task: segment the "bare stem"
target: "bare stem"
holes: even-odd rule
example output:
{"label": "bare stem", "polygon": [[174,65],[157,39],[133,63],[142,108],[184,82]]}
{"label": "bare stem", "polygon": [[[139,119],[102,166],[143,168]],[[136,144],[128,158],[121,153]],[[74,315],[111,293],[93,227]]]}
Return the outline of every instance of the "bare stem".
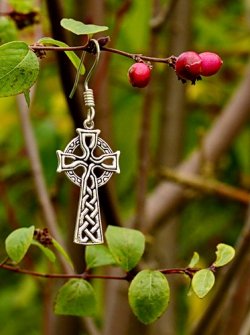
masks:
{"label": "bare stem", "polygon": [[[141,229],[144,221],[145,209],[146,198],[147,194],[148,180],[148,176],[150,165],[150,147],[151,125],[152,104],[153,100],[153,85],[146,88],[142,107],[141,120],[141,124],[139,133],[138,150],[138,166],[136,192],[136,210],[135,217],[134,228]],[[153,29],[150,35],[150,44],[149,53],[156,53],[157,43],[157,35]]]}
{"label": "bare stem", "polygon": [[[57,273],[59,274],[51,273],[42,273],[14,266],[8,264],[7,265],[5,261],[0,264],[0,268],[6,270],[20,274],[24,274],[36,277],[54,279],[83,279],[88,280],[92,279],[113,280],[122,280],[129,281],[133,279],[138,272],[134,273],[129,272],[123,276],[117,276],[101,275],[91,274],[86,271],[80,274],[72,273]],[[195,272],[201,269],[189,268],[171,268],[167,269],[162,269],[158,271],[166,275],[181,274],[185,274],[192,277]]]}
{"label": "bare stem", "polygon": [[[23,96],[18,96],[17,98],[20,115],[21,124],[25,141],[25,143],[30,163],[35,186],[37,195],[46,224],[51,234],[60,244],[64,246],[64,242],[61,236],[58,226],[56,217],[55,212],[50,199],[45,181],[44,176],[37,145],[29,114],[28,108]],[[64,259],[60,256],[61,263],[65,270],[67,269],[69,270],[68,266]]]}
{"label": "bare stem", "polygon": [[30,270],[24,269],[10,265],[4,263],[0,263],[0,268],[21,274],[26,274],[35,277],[47,278],[54,279],[70,279],[74,278],[83,279],[104,279],[123,280],[127,280],[127,275],[123,276],[116,276],[94,275],[90,274],[87,272],[85,272],[81,274],[70,273],[64,274],[66,273],[60,274],[46,273],[42,273]]}
{"label": "bare stem", "polygon": [[238,201],[248,205],[250,202],[250,193],[241,189],[225,184],[216,180],[206,179],[196,175],[190,174],[186,174],[174,171],[170,169],[164,168],[160,173],[161,176],[171,181],[173,181],[181,185],[190,187],[199,191],[207,193],[213,193],[218,195],[224,197]]}
{"label": "bare stem", "polygon": [[[162,58],[146,56],[141,54],[131,53],[121,50],[113,48],[106,47],[104,46],[100,46],[100,50],[103,51],[112,53],[120,55],[135,60],[142,60],[152,62],[165,63],[170,65],[173,64],[173,59],[174,61],[175,56],[165,57],[167,58]],[[85,51],[91,53],[93,53],[93,49],[89,48],[89,44],[81,46],[62,47],[38,45],[34,44],[35,45],[30,45],[30,49],[35,52],[38,51],[54,51],[58,52],[71,51]]]}

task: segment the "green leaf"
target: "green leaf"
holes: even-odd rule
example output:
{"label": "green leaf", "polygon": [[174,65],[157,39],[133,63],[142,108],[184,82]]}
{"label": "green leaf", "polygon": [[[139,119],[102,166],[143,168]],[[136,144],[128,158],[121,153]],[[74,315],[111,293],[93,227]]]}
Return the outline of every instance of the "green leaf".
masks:
{"label": "green leaf", "polygon": [[102,245],[96,245],[92,246],[88,246],[86,247],[85,258],[87,266],[88,269],[100,266],[115,264],[115,261],[109,250],[106,246]]}
{"label": "green leaf", "polygon": [[18,41],[13,41],[0,46],[0,97],[13,96],[24,92],[30,89],[37,79],[39,71],[39,63],[37,57],[33,51],[31,51],[26,43]]}
{"label": "green leaf", "polygon": [[199,260],[199,254],[196,252],[194,252],[193,255],[192,259],[191,259],[189,264],[188,266],[189,268],[193,268],[198,264]]}
{"label": "green leaf", "polygon": [[31,245],[34,233],[34,226],[33,226],[26,228],[27,227],[20,228],[14,231],[6,238],[5,243],[6,252],[11,259],[17,263],[19,263],[23,258]]}
{"label": "green leaf", "polygon": [[91,35],[100,32],[105,31],[109,29],[107,26],[101,26],[90,24],[85,24],[79,21],[73,20],[75,19],[71,19],[63,18],[60,23],[62,27],[78,35]]}
{"label": "green leaf", "polygon": [[208,269],[202,269],[195,273],[192,279],[192,287],[194,291],[199,298],[202,298],[206,296],[212,288],[215,282],[215,277],[212,271]]}
{"label": "green leaf", "polygon": [[130,285],[128,294],[129,298],[129,303],[131,307],[133,312],[141,322],[145,324],[149,324],[153,322],[161,316],[165,311],[169,303],[170,293],[168,282],[166,278],[161,272],[157,271],[148,270],[144,270],[139,272],[132,281]]}
{"label": "green leaf", "polygon": [[131,229],[112,226],[108,226],[105,234],[107,241],[108,246],[110,251],[116,262],[120,267],[126,271],[130,271],[132,269],[137,265],[141,258],[143,254],[145,246],[145,238],[143,234],[139,231]]}
{"label": "green leaf", "polygon": [[63,247],[54,239],[52,237],[52,243],[55,249],[62,255],[72,268],[73,270],[74,268],[74,266],[72,261],[70,257]]}
{"label": "green leaf", "polygon": [[235,251],[234,248],[228,245],[221,243],[217,245],[216,258],[215,262],[212,264],[216,267],[220,267],[223,266],[227,264],[233,259],[235,255]]}
{"label": "green leaf", "polygon": [[85,280],[81,279],[70,279],[67,283],[62,286],[58,292],[55,303],[55,313],[58,314],[68,315],[83,316],[92,316],[95,314],[97,305],[96,300],[95,294],[93,288],[90,283]]}
{"label": "green leaf", "polygon": [[30,107],[30,92],[31,91],[27,90],[23,92],[25,99],[26,102],[28,107]]}
{"label": "green leaf", "polygon": [[50,261],[54,263],[56,259],[56,257],[54,253],[49,249],[37,241],[33,239],[31,244],[38,247]]}
{"label": "green leaf", "polygon": [[[84,75],[85,71],[85,68],[83,64],[81,64],[81,61],[79,57],[72,51],[65,51],[65,53],[72,63],[77,70],[79,69],[80,74],[83,75]],[[55,39],[48,37],[42,37],[38,42],[38,43],[45,44],[55,45],[61,47],[70,47],[65,43]]]}

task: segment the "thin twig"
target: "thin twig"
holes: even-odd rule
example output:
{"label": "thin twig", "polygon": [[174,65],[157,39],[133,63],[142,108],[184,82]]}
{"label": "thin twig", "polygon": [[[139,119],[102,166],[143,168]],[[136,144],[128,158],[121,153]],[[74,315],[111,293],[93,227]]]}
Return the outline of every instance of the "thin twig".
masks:
{"label": "thin twig", "polygon": [[74,278],[79,279],[102,279],[123,280],[127,280],[127,275],[125,276],[113,276],[97,275],[93,275],[86,272],[82,273],[83,274],[69,273],[54,274],[52,273],[42,273],[30,270],[24,269],[17,267],[16,267],[2,263],[1,265],[0,263],[0,268],[16,273],[29,275],[35,277],[47,278],[54,279],[70,279]]}
{"label": "thin twig", "polygon": [[174,55],[172,56],[164,58],[155,57],[147,56],[140,54],[131,53],[116,49],[112,48],[104,47],[101,48],[102,51],[111,52],[115,54],[118,54],[122,56],[130,58],[136,60],[137,58],[141,59],[145,61],[162,63],[171,64],[172,64]]}
{"label": "thin twig", "polygon": [[[20,115],[21,124],[25,141],[25,143],[30,163],[36,191],[45,221],[46,225],[49,230],[51,235],[64,247],[64,242],[59,231],[58,227],[55,213],[48,193],[45,181],[42,167],[38,151],[38,148],[36,140],[29,115],[29,111],[27,105],[23,96],[18,96],[17,98]],[[64,269],[70,269],[68,264],[63,257],[60,257],[60,261]]]}
{"label": "thin twig", "polygon": [[[167,64],[171,64],[173,63],[173,59],[176,56],[172,56],[164,58],[147,56],[141,54],[131,53],[121,50],[113,48],[106,47],[104,46],[100,46],[100,50],[103,51],[112,53],[120,55],[135,60],[140,59],[145,61],[163,63]],[[38,45],[34,44],[29,46],[31,50],[35,52],[38,51],[54,51],[58,52],[71,51],[85,51],[93,54],[93,50],[87,45],[80,46],[64,47],[50,46]]]}
{"label": "thin twig", "polygon": [[[118,276],[100,275],[92,274],[85,272],[81,274],[71,273],[63,273],[59,274],[51,273],[42,273],[30,270],[20,268],[15,266],[9,265],[4,262],[0,263],[0,268],[6,270],[20,274],[30,275],[30,276],[43,278],[56,279],[83,279],[88,280],[92,279],[113,280],[122,280],[129,281],[135,277],[136,273],[132,273],[128,272],[125,276]],[[163,269],[157,270],[166,275],[181,274],[185,274],[191,276],[196,272],[200,270],[195,268],[171,268],[167,269]]]}
{"label": "thin twig", "polygon": [[250,193],[243,190],[226,184],[213,179],[206,179],[202,177],[197,175],[180,173],[170,169],[165,168],[160,171],[160,175],[168,180],[173,181],[181,185],[190,187],[199,191],[207,193],[214,193],[220,196],[239,201],[248,205],[250,202]]}
{"label": "thin twig", "polygon": [[[135,219],[134,223],[133,228],[141,229],[144,221],[145,210],[145,206],[147,194],[148,182],[148,176],[150,165],[150,147],[151,127],[153,95],[153,86],[151,85],[146,88],[141,113],[141,124],[139,129],[138,156],[138,170],[137,174],[136,195],[136,208]],[[157,36],[156,32],[152,29],[150,36],[150,45],[149,52],[156,53],[157,43]]]}

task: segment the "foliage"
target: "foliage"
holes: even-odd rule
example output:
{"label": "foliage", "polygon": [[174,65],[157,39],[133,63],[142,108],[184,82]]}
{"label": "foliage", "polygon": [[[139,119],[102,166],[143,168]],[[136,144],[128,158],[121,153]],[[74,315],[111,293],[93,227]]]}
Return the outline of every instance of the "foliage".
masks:
{"label": "foliage", "polygon": [[[149,324],[157,320],[166,310],[168,306],[170,297],[170,290],[168,282],[164,274],[173,272],[176,270],[153,270],[147,269],[139,271],[134,276],[133,272],[141,260],[144,250],[145,239],[142,233],[136,230],[124,228],[109,226],[106,232],[107,246],[88,246],[86,252],[86,258],[87,270],[83,274],[79,276],[73,274],[68,276],[70,279],[59,290],[56,297],[54,310],[56,314],[83,316],[94,316],[97,312],[97,299],[93,286],[83,278],[91,278],[88,272],[91,268],[109,265],[115,265],[120,267],[128,274],[123,279],[129,281],[128,297],[129,303],[133,312],[143,324]],[[181,273],[189,273],[191,278],[192,287],[194,291],[199,298],[204,298],[214,285],[215,279],[214,273],[217,267],[223,266],[230,262],[234,255],[234,249],[230,246],[223,244],[217,245],[216,259],[211,268],[205,269],[197,269],[194,267],[199,259],[199,255],[195,253],[188,268],[178,271]],[[40,242],[33,240],[33,235],[37,238],[38,232],[34,235],[34,226],[27,228],[20,228],[12,232],[6,239],[6,251],[10,259],[18,263],[22,261],[30,246],[33,245],[39,247],[50,261],[55,262],[54,254],[48,247],[53,245],[65,255],[67,254],[55,239],[51,239],[50,243],[43,245],[44,241],[40,237]],[[46,274],[35,273],[26,269],[23,273],[29,273],[36,276],[55,277],[60,278],[60,275]],[[22,273],[22,269],[17,267],[5,266],[6,261],[1,264],[2,268]],[[71,266],[71,261],[67,256],[67,260]],[[114,278],[106,276],[105,279],[114,279]]]}
{"label": "foliage", "polygon": [[102,266],[115,264],[115,261],[111,253],[107,247],[103,245],[97,245],[93,246],[87,246],[86,248],[85,257],[86,261],[87,269],[91,269],[97,267]]}
{"label": "foliage", "polygon": [[96,300],[93,288],[87,281],[80,279],[72,279],[62,286],[57,295],[55,306],[55,313],[60,314],[68,315],[85,316],[93,316],[96,310]]}
{"label": "foliage", "polygon": [[124,228],[109,226],[105,234],[107,241],[108,246],[112,255],[116,262],[120,267],[126,271],[130,271],[132,269],[137,265],[143,254],[144,250],[145,239],[142,233],[138,231],[131,230]]}
{"label": "foliage", "polygon": [[6,251],[10,259],[11,259],[17,263],[18,263],[22,260],[29,248],[32,242],[34,231],[34,226],[29,227],[31,228],[18,228],[20,229],[14,231],[10,234],[6,240]]}
{"label": "foliage", "polygon": [[158,271],[144,270],[139,272],[136,276],[132,281],[129,288],[129,302],[134,313],[142,323],[148,324],[153,322],[163,314],[167,308],[169,301],[170,295],[170,291],[168,281],[162,273]]}
{"label": "foliage", "polygon": [[212,271],[208,269],[202,269],[194,274],[194,276],[192,280],[192,287],[194,291],[199,298],[202,298],[206,296],[207,294],[212,288],[214,284],[215,280],[214,275]]}
{"label": "foliage", "polygon": [[28,91],[37,79],[38,74],[39,70],[39,64],[36,56],[29,48],[27,44],[23,42],[16,41],[3,44],[0,48],[0,59],[1,63],[0,74],[1,81],[0,90],[0,97],[10,96],[19,94]]}
{"label": "foliage", "polygon": [[[73,190],[55,174],[56,161],[55,150],[63,146],[72,133],[72,123],[59,80],[59,73],[55,65],[54,53],[48,51],[45,59],[38,60],[29,45],[35,42],[65,47],[70,44],[50,38],[44,38],[34,42],[33,27],[27,27],[21,32],[13,17],[0,17],[1,62],[0,73],[5,79],[0,86],[0,96],[24,93],[28,101],[28,91],[37,80],[36,97],[31,102],[31,116],[50,196],[57,210],[61,230],[66,238],[70,224],[72,201]],[[86,247],[85,257],[87,278],[71,278],[58,292],[56,302],[57,313],[80,315],[97,315],[97,309],[103,315],[104,280],[92,280],[92,276],[105,273],[107,264],[127,272],[123,275],[129,283],[129,298],[131,308],[138,319],[147,324],[156,320],[167,308],[169,293],[175,288],[166,284],[168,275],[156,270],[164,260],[157,258],[148,264],[149,253],[144,251],[145,240],[154,247],[157,243],[154,231],[144,236],[139,232],[129,231],[127,236],[122,233],[124,228],[109,227],[106,235],[107,245]],[[243,2],[227,1],[227,7],[222,1],[213,0],[208,4],[194,0],[192,15],[192,40],[188,47],[199,52],[211,50],[221,55],[224,61],[223,67],[217,77],[203,80],[194,86],[186,85],[186,111],[183,133],[184,158],[188,156],[196,147],[201,147],[203,137],[216,119],[243,75],[249,52],[249,27],[246,20]],[[58,250],[73,270],[72,261],[63,247],[54,238],[51,245],[46,246],[31,238],[32,226],[44,228],[45,223],[36,199],[26,149],[21,132],[16,99],[9,97],[1,99],[0,166],[0,229],[1,245],[4,246],[6,235],[6,253],[13,260],[1,263],[15,268],[16,262],[26,269],[31,264],[35,271],[43,273],[60,273]],[[212,194],[205,195],[201,192],[189,192],[190,200],[180,211],[181,221],[178,230],[177,263],[185,263],[194,249],[198,249],[202,257],[195,253],[187,269],[194,295],[187,297],[186,289],[180,288],[180,310],[176,320],[182,327],[179,334],[187,334],[190,315],[195,314],[195,322],[209,303],[209,298],[198,302],[192,296],[203,298],[210,292],[219,267],[223,266],[234,257],[234,249],[221,241],[234,245],[241,230],[246,206],[235,201],[219,198]],[[120,205],[120,217],[125,220],[134,214],[139,160],[137,140],[140,136],[140,124],[145,108],[144,104],[146,93],[131,88],[127,82],[127,70],[133,61],[115,55],[108,64],[108,76],[110,80],[108,99],[100,101],[100,110],[107,106],[113,118],[112,136],[116,147],[121,150],[121,170],[125,172],[116,179],[116,191]],[[1,298],[0,311],[3,335],[15,335],[24,332],[31,334],[40,334],[43,314],[47,298],[41,297],[41,288],[48,292],[50,278],[43,282],[19,275],[13,275],[0,268]],[[123,16],[116,11],[121,3],[114,0],[107,2],[108,8],[104,22],[109,25],[112,44],[118,49],[147,54],[150,46],[150,2],[134,1],[132,7]],[[249,124],[243,130],[226,153],[220,159],[216,166],[203,165],[203,177],[215,178],[244,189],[249,189]],[[153,66],[151,84],[153,88],[150,123],[151,127],[150,159],[152,164],[150,172],[150,186],[152,190],[156,183],[159,157],[157,147],[162,124],[160,114],[166,103],[164,99],[166,92],[165,80],[171,75],[165,64],[157,64]],[[154,32],[159,40],[153,44],[157,56],[173,54],[168,42],[171,31],[168,23]],[[105,30],[94,25],[84,25],[74,20],[63,19],[62,23],[66,29],[76,34],[90,34]],[[156,290],[161,288],[153,285],[156,305],[152,305],[147,290],[137,293],[142,281],[146,288],[152,276],[163,283],[162,292]],[[29,0],[8,1],[14,10],[26,13],[37,11],[35,1]],[[83,75],[85,66],[81,62],[77,52],[69,51],[66,56]],[[66,17],[86,12],[77,8],[81,4],[71,0],[66,0],[65,5],[69,12]],[[50,36],[49,24],[46,11],[42,7],[40,19],[44,29],[43,36]],[[217,244],[216,258],[211,261],[211,252]],[[0,250],[2,259],[6,256],[3,246]],[[7,320],[12,320],[13,310],[17,316],[14,323]],[[7,57],[11,47],[15,57]],[[14,77],[25,69],[24,77]],[[98,325],[102,323],[102,315],[98,316]],[[175,298],[175,294],[171,295],[170,306]],[[85,296],[89,303],[82,303]],[[65,60],[65,69],[70,65]]]}
{"label": "foliage", "polygon": [[229,262],[234,258],[235,253],[234,248],[233,248],[222,243],[220,243],[219,245],[218,243],[216,254],[216,259],[213,265],[216,267],[220,267],[223,266]]}
{"label": "foliage", "polygon": [[73,19],[67,19],[65,18],[61,20],[61,23],[62,27],[78,35],[90,35],[107,30],[108,30],[108,27],[104,26],[90,25],[91,24],[88,25],[81,22],[77,21]]}
{"label": "foliage", "polygon": [[[73,51],[65,51],[65,53],[68,57],[72,63],[75,67],[77,70],[79,67],[79,71],[81,75],[84,75],[85,71],[85,67],[84,66],[80,61],[80,60],[77,56]],[[38,42],[39,44],[50,45],[54,45],[60,47],[69,47],[67,44],[61,41],[59,41],[49,37],[42,37]]]}

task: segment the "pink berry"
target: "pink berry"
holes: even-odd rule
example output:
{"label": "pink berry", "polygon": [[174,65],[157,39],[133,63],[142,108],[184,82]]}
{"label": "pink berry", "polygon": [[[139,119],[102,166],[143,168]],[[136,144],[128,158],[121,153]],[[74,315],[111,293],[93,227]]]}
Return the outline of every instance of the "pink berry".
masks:
{"label": "pink berry", "polygon": [[150,66],[144,63],[140,62],[136,63],[135,63],[129,68],[128,73],[129,80],[132,86],[140,88],[143,88],[147,86],[150,80],[151,76],[151,70]]}
{"label": "pink berry", "polygon": [[192,51],[186,51],[179,55],[176,60],[175,66],[175,70],[178,77],[184,82],[187,80],[191,80],[193,84],[194,84],[196,80],[200,79],[201,69],[201,64],[202,62],[200,57],[196,52]]}
{"label": "pink berry", "polygon": [[201,75],[206,76],[210,76],[218,72],[223,63],[223,62],[220,57],[216,54],[211,52],[202,52],[204,53],[200,53],[199,55],[202,61],[201,68]]}

